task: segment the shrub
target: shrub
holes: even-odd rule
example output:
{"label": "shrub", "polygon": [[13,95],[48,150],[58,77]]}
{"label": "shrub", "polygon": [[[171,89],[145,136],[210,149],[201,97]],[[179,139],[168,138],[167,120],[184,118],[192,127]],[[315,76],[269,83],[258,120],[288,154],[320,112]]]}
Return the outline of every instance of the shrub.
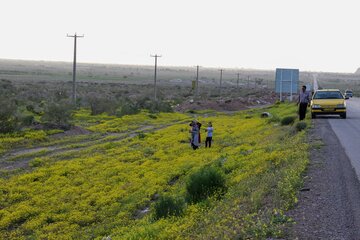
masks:
{"label": "shrub", "polygon": [[29,126],[33,124],[35,120],[34,117],[35,116],[30,115],[26,115],[21,117],[21,122],[23,126]]}
{"label": "shrub", "polygon": [[121,106],[116,109],[116,115],[117,117],[121,117],[125,115],[127,115],[136,114],[140,112],[140,107],[133,103],[134,102],[126,101],[128,102],[124,102]]}
{"label": "shrub", "polygon": [[146,134],[145,133],[141,131],[141,132],[138,133],[138,137],[141,139],[145,138],[146,136]]}
{"label": "shrub", "polygon": [[294,123],[295,119],[295,117],[293,116],[286,116],[288,117],[284,117],[281,121],[281,125],[292,125]]}
{"label": "shrub", "polygon": [[0,79],[0,96],[11,97],[9,96],[14,96],[16,93],[16,89],[12,83],[11,81],[4,79]]}
{"label": "shrub", "polygon": [[44,161],[44,160],[40,158],[36,158],[34,159],[29,162],[29,166],[32,167],[38,167],[43,166],[45,162]]}
{"label": "shrub", "polygon": [[179,216],[184,212],[185,206],[185,201],[181,198],[176,198],[169,196],[163,196],[159,198],[159,200],[155,203],[154,208],[154,218],[156,219],[165,218],[171,216]]}
{"label": "shrub", "polygon": [[188,110],[185,112],[192,114],[196,114],[197,113],[196,110],[194,110],[190,109],[192,110]]}
{"label": "shrub", "polygon": [[306,129],[307,125],[306,122],[298,122],[295,126],[298,131],[302,131],[302,130]]}
{"label": "shrub", "polygon": [[16,130],[18,125],[18,120],[16,115],[17,111],[17,106],[14,101],[10,99],[2,98],[0,101],[1,106],[0,109],[0,133],[8,133],[12,132]]}
{"label": "shrub", "polygon": [[148,117],[153,119],[157,119],[157,116],[153,114],[148,114]]}
{"label": "shrub", "polygon": [[149,98],[145,98],[138,101],[138,107],[141,108],[149,110],[150,113],[167,112],[173,112],[173,110],[170,103],[168,102],[163,101],[159,100],[158,101],[150,100]]}
{"label": "shrub", "polygon": [[27,112],[28,111],[34,113],[35,108],[34,107],[32,104],[28,104],[30,105],[26,105]]}
{"label": "shrub", "polygon": [[216,167],[207,167],[203,168],[191,175],[188,180],[186,184],[187,195],[187,199],[191,202],[198,202],[205,199],[210,196],[216,193],[223,194],[226,190],[225,179],[224,174],[221,173]]}
{"label": "shrub", "polygon": [[105,112],[109,114],[116,114],[116,111],[118,104],[116,100],[112,98],[108,98],[104,96],[99,96],[95,93],[90,93],[87,97],[87,101],[90,106],[91,111],[91,115],[97,115]]}
{"label": "shrub", "polygon": [[65,130],[70,128],[69,120],[70,120],[72,115],[73,105],[66,101],[64,101],[59,103],[55,103],[53,102],[48,104],[45,108],[44,114],[41,118],[41,119],[48,127],[53,128],[58,128],[63,129]]}
{"label": "shrub", "polygon": [[266,122],[271,123],[277,123],[281,121],[280,117],[276,115],[274,115],[266,120],[268,121]]}

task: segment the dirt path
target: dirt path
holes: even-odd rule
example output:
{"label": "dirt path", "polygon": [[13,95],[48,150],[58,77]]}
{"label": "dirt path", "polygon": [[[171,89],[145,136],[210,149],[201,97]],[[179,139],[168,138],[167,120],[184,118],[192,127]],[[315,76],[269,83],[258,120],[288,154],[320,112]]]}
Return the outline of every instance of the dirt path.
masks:
{"label": "dirt path", "polygon": [[288,212],[288,215],[294,219],[296,223],[289,231],[289,239],[360,239],[360,185],[355,172],[347,156],[337,138],[326,119],[319,119],[315,121],[315,128],[311,130],[310,136],[310,140],[312,144],[310,162],[304,186],[299,196],[299,201],[295,209]]}

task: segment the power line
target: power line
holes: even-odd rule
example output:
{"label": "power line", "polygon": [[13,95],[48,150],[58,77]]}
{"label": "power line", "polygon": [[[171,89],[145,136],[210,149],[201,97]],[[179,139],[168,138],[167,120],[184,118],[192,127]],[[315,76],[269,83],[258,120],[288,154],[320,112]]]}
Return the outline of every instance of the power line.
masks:
{"label": "power line", "polygon": [[75,35],[71,35],[67,34],[67,37],[71,37],[74,38],[74,52],[73,69],[73,78],[72,95],[72,100],[74,105],[76,105],[76,62],[77,44],[77,38],[83,38],[84,36],[85,35],[78,36],[75,32]]}
{"label": "power line", "polygon": [[154,78],[154,100],[157,101],[157,88],[156,84],[157,80],[157,58],[159,57],[163,57],[160,55],[154,54],[156,55],[150,55],[150,56],[155,58],[155,63]]}

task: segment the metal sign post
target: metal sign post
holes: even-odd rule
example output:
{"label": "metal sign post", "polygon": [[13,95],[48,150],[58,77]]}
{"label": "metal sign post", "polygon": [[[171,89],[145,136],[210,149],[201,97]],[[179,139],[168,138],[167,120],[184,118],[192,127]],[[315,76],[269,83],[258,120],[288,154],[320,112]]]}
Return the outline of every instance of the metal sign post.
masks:
{"label": "metal sign post", "polygon": [[291,71],[290,84],[291,88],[290,86],[290,101],[292,101],[292,91],[293,93],[292,89],[292,84],[293,86],[292,82],[293,83],[292,79],[293,81],[293,71]]}
{"label": "metal sign post", "polygon": [[280,103],[282,100],[282,85],[283,81],[282,74],[282,70],[280,73]]}

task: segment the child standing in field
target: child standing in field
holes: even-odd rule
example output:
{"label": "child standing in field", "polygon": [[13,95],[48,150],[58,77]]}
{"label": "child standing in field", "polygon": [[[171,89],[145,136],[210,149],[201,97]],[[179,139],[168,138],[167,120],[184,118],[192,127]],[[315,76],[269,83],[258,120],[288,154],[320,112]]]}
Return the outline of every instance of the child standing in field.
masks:
{"label": "child standing in field", "polygon": [[210,123],[209,121],[208,126],[205,130],[207,133],[207,135],[205,143],[205,147],[208,147],[208,145],[210,149],[212,140],[213,133],[213,129],[211,121]]}

